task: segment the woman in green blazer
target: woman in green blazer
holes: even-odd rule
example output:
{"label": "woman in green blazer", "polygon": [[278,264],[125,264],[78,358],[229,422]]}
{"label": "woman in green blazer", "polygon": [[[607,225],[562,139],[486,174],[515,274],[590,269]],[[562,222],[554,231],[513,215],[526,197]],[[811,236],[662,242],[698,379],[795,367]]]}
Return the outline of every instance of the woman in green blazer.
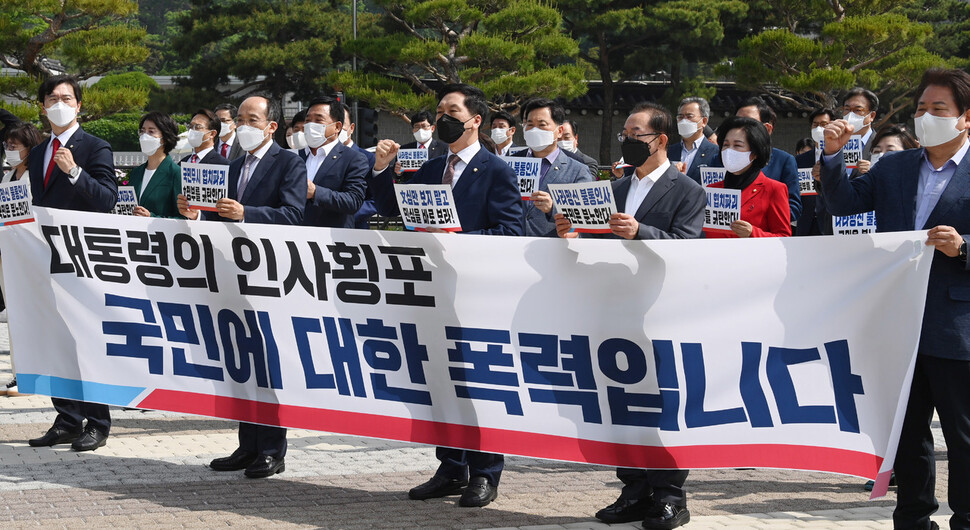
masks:
{"label": "woman in green blazer", "polygon": [[178,127],[172,118],[164,113],[153,111],[145,115],[141,120],[139,128],[139,141],[142,152],[149,157],[147,163],[133,169],[129,176],[130,183],[134,188],[138,203],[132,214],[140,216],[165,217],[182,219],[177,207],[177,198],[181,191],[181,172],[179,166],[167,155],[175,148],[178,138]]}

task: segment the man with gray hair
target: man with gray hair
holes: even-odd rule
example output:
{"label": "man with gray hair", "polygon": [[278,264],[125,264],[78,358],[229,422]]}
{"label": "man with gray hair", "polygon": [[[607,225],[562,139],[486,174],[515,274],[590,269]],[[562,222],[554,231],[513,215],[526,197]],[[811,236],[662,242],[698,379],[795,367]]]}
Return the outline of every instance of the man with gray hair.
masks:
{"label": "man with gray hair", "polygon": [[681,100],[676,118],[678,131],[682,141],[668,145],[668,159],[672,162],[680,162],[683,166],[680,170],[696,182],[700,183],[700,166],[721,166],[717,145],[708,140],[703,133],[708,124],[710,115],[710,105],[704,98],[696,97],[688,97]]}

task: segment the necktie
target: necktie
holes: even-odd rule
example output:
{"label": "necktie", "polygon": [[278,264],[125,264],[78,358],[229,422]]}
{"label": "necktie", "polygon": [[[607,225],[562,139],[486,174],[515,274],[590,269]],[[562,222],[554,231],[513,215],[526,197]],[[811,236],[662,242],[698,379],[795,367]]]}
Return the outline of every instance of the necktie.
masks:
{"label": "necktie", "polygon": [[227,143],[223,142],[221,146],[221,156],[225,158],[227,158],[228,154],[229,146]]}
{"label": "necktie", "polygon": [[237,199],[240,203],[251,175],[251,171],[252,165],[259,159],[251,154],[247,154],[242,174],[237,187]]}
{"label": "necktie", "polygon": [[424,144],[420,144],[419,147],[419,148],[424,149],[426,148]]}
{"label": "necktie", "polygon": [[198,163],[198,159],[199,161],[197,154],[193,154],[191,159],[191,163]]}
{"label": "necktie", "polygon": [[541,186],[552,165],[548,159],[544,158],[541,161],[540,169],[540,173],[539,186]]}
{"label": "necktie", "polygon": [[54,156],[57,152],[60,146],[59,138],[54,137],[52,144],[52,153],[50,161],[46,171],[44,183],[45,188],[48,186],[51,175],[54,168],[56,164],[54,160]]}
{"label": "necktie", "polygon": [[453,183],[455,172],[455,167],[460,160],[457,154],[450,154],[448,161],[448,165],[443,176],[442,180],[442,184],[446,184],[450,185]]}

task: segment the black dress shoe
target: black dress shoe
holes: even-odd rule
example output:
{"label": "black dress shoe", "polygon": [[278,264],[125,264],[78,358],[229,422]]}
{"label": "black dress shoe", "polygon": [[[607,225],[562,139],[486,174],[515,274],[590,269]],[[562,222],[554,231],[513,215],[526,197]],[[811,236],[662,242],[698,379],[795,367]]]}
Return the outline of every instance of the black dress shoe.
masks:
{"label": "black dress shoe", "polygon": [[460,498],[458,504],[462,507],[484,507],[497,498],[497,487],[490,484],[485,477],[472,477]]}
{"label": "black dress shoe", "polygon": [[40,447],[51,446],[60,444],[71,443],[81,435],[81,431],[71,431],[52,426],[42,437],[28,440],[28,444],[33,447]]}
{"label": "black dress shoe", "polygon": [[609,524],[614,524],[638,521],[642,521],[646,515],[648,510],[653,506],[653,502],[651,498],[645,499],[619,499],[612,504],[596,512],[595,517],[602,522]]}
{"label": "black dress shoe", "polygon": [[209,467],[215,471],[235,471],[245,469],[255,462],[258,454],[246,451],[240,448],[234,451],[230,456],[226,457],[216,458],[210,462]]}
{"label": "black dress shoe", "polygon": [[285,465],[284,458],[277,458],[267,455],[259,455],[252,464],[245,469],[244,475],[249,478],[266,478],[285,471]]}
{"label": "black dress shoe", "polygon": [[102,433],[94,427],[87,427],[84,431],[72,444],[71,448],[75,451],[91,451],[103,446],[106,444],[107,435]]}
{"label": "black dress shoe", "polygon": [[647,530],[670,530],[684,525],[688,523],[690,519],[690,514],[686,506],[679,506],[669,503],[660,502],[653,505],[643,520],[642,527]]}
{"label": "black dress shoe", "polygon": [[447,478],[436,475],[424,483],[409,490],[408,495],[411,500],[421,500],[444,497],[461,493],[463,488],[469,483],[465,480]]}

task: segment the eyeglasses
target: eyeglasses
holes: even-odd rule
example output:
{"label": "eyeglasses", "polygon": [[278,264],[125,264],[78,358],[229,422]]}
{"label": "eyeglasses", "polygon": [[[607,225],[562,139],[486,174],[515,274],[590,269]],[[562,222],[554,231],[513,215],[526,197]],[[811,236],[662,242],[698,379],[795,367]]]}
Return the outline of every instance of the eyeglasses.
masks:
{"label": "eyeglasses", "polygon": [[237,126],[249,125],[249,126],[257,128],[263,128],[266,126],[261,124],[267,123],[267,120],[257,118],[253,118],[246,120],[240,117],[236,117],[236,122]]}
{"label": "eyeglasses", "polygon": [[189,124],[188,128],[189,130],[202,131],[208,131],[209,127],[199,124]]}
{"label": "eyeglasses", "polygon": [[662,134],[657,132],[651,133],[635,134],[631,135],[627,135],[621,132],[617,134],[618,141],[622,143],[628,139],[635,140],[641,137],[648,136],[656,136]]}

